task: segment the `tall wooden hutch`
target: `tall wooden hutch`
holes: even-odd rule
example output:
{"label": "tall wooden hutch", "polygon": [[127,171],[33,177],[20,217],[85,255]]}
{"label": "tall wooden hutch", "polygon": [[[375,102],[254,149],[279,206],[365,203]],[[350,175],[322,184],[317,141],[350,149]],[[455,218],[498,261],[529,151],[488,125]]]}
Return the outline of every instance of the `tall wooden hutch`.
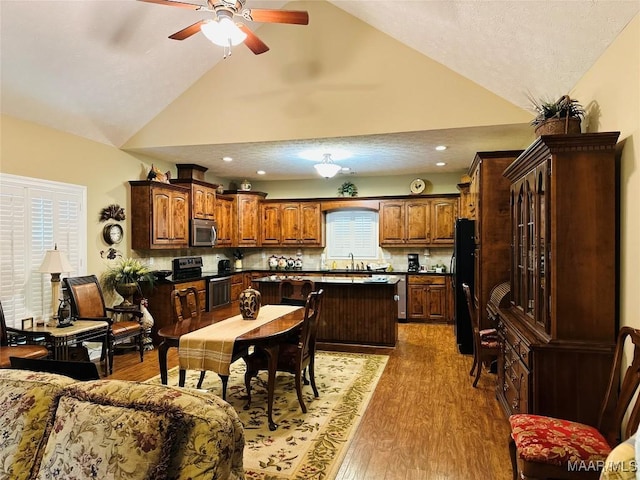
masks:
{"label": "tall wooden hutch", "polygon": [[474,158],[468,173],[471,178],[469,193],[469,209],[475,222],[474,279],[473,296],[481,328],[493,327],[488,322],[486,308],[491,290],[497,284],[508,280],[510,263],[509,259],[510,243],[510,214],[509,201],[510,181],[502,175],[504,171],[523,151],[509,151],[478,152]]}
{"label": "tall wooden hutch", "polygon": [[615,148],[619,132],[571,135],[550,135],[540,137],[505,170],[504,175],[511,183],[510,197],[511,219],[511,305],[498,311],[498,329],[504,346],[499,360],[497,396],[508,414],[522,412],[555,416],[595,425],[610,371],[617,329],[617,192]]}

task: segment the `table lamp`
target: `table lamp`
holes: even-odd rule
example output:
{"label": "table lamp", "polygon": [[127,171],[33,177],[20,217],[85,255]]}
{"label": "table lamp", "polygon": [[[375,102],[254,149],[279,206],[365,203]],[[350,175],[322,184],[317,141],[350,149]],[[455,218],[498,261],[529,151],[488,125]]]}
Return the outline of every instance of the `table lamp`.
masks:
{"label": "table lamp", "polygon": [[56,312],[60,293],[60,274],[64,272],[70,272],[74,269],[69,262],[65,254],[57,249],[57,243],[52,250],[47,250],[44,258],[39,270],[39,272],[51,274],[51,285],[52,289],[51,306],[51,324],[55,323]]}

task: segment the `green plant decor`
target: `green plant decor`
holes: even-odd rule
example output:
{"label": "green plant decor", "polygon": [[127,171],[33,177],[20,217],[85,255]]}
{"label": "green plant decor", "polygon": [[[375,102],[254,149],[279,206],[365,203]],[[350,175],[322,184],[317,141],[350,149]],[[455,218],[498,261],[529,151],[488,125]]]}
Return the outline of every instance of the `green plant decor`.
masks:
{"label": "green plant decor", "polygon": [[537,100],[530,95],[529,99],[532,105],[532,109],[536,113],[536,117],[531,123],[532,126],[536,127],[542,124],[549,119],[558,118],[583,118],[585,114],[584,107],[575,99],[571,99],[568,95],[564,95],[556,101],[544,100],[546,99]]}
{"label": "green plant decor", "polygon": [[126,258],[121,260],[114,266],[107,269],[101,276],[101,282],[105,290],[111,293],[116,292],[116,286],[123,284],[146,282],[152,285],[154,280],[154,276],[146,265],[136,259],[130,258]]}
{"label": "green plant decor", "polygon": [[355,197],[358,195],[358,191],[356,185],[349,181],[346,181],[339,187],[338,191],[338,195],[340,196],[344,196]]}

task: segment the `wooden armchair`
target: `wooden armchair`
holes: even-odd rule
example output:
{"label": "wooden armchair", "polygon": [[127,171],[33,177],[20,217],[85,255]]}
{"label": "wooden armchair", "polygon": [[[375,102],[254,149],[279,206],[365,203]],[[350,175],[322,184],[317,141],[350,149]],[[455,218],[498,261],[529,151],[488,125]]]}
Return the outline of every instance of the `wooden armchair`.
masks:
{"label": "wooden armchair", "polygon": [[[303,414],[307,411],[302,395],[302,379],[306,385],[310,382],[304,377],[304,371],[308,369],[310,381],[315,397],[320,396],[315,383],[314,370],[317,325],[320,317],[323,294],[323,290],[316,292],[310,292],[307,298],[303,323],[296,342],[284,343],[279,347],[277,370],[294,374],[297,395]],[[247,407],[251,401],[251,389],[250,384],[251,378],[258,375],[259,370],[268,370],[269,357],[270,353],[260,348],[256,348],[254,352],[244,359],[247,365],[245,376],[245,384],[247,392]]]}
{"label": "wooden armchair", "polygon": [[[107,345],[103,344],[102,361],[108,355],[109,373],[113,373],[113,365],[114,347],[118,344],[135,340],[139,349],[141,363],[144,357],[143,335],[144,331],[139,321],[129,320],[115,321],[114,317],[120,313],[114,309],[106,307],[100,285],[95,275],[78,277],[68,277],[63,279],[71,302],[72,316],[80,320],[96,320],[105,321],[109,324]],[[143,313],[139,311],[126,311],[127,314],[141,318]]]}
{"label": "wooden armchair", "polygon": [[[194,287],[188,287],[180,290],[174,290],[172,294],[172,302],[176,319],[179,322],[193,322],[200,323],[201,308],[197,289]],[[232,363],[248,354],[248,349],[244,347],[240,349],[234,347],[231,363]],[[226,401],[226,392],[228,381],[228,376],[224,375],[219,375],[222,383],[222,398]],[[179,373],[179,386],[184,387],[186,380],[186,370],[180,368]],[[196,387],[200,389],[205,377],[206,371],[202,370]]]}
{"label": "wooden armchair", "polygon": [[11,368],[10,357],[31,358],[45,358],[50,354],[46,346],[26,344],[14,345],[9,343],[9,337],[8,332],[11,331],[22,336],[23,332],[16,330],[7,328],[4,314],[1,302],[0,303],[0,368]]}
{"label": "wooden armchair", "polygon": [[[640,419],[640,403],[637,398],[638,388],[640,384],[640,331],[629,327],[623,327],[619,332],[612,369],[607,390],[601,406],[598,423],[595,427],[571,421],[538,415],[526,414],[515,414],[510,417],[511,433],[509,445],[512,463],[514,479],[572,479],[597,480],[611,450],[620,443],[621,439],[626,439],[636,432]],[[633,347],[633,356],[620,382],[622,367],[628,363],[624,352],[626,343],[631,343]]]}

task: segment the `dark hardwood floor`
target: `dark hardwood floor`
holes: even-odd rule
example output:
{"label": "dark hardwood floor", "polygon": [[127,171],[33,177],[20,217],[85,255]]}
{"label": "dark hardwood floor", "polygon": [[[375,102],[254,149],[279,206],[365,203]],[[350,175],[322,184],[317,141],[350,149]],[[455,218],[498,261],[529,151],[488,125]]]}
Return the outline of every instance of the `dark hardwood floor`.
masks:
{"label": "dark hardwood floor", "polygon": [[[508,423],[495,397],[496,375],[483,373],[477,388],[472,388],[472,378],[469,374],[472,358],[457,352],[452,326],[409,323],[399,325],[399,341],[396,349],[390,351],[389,361],[336,477],[337,480],[488,480],[510,480],[512,476],[507,444],[509,429]],[[117,355],[114,362],[114,372],[109,378],[143,381],[159,373],[157,351],[146,352],[142,365],[136,352]],[[169,352],[169,368],[177,365],[177,355],[174,349]]]}

